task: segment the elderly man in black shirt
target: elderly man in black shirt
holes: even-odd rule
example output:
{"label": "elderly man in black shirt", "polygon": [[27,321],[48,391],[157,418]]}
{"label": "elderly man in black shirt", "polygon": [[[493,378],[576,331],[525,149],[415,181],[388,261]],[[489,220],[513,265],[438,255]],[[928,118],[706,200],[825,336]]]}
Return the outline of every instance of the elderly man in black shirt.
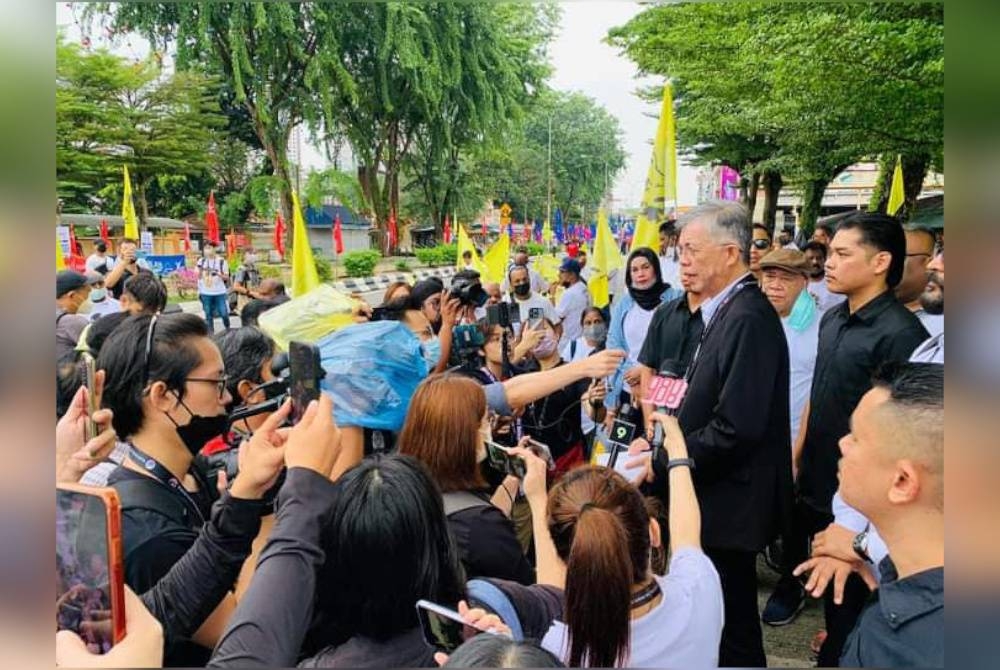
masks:
{"label": "elderly man in black shirt", "polygon": [[[720,666],[759,667],[766,665],[757,601],[756,554],[776,535],[791,506],[791,453],[788,397],[789,369],[788,350],[779,317],[749,273],[750,219],[748,210],[738,203],[714,201],[692,210],[680,221],[680,272],[689,296],[662,307],[655,317],[639,360],[650,369],[668,359],[691,359],[686,372],[689,387],[677,414],[695,464],[694,482],[703,517],[703,544],[720,575],[725,597],[725,621],[719,657]],[[686,300],[692,296],[701,302],[694,313]],[[657,482],[667,478],[655,465]],[[647,381],[656,370],[643,371]]]}
{"label": "elderly man in black shirt", "polygon": [[869,518],[888,546],[889,556],[880,563],[881,583],[846,642],[839,665],[853,667],[944,667],[944,415],[943,366],[926,363],[908,363],[887,365],[876,375],[874,388],[865,394],[853,415],[851,433],[841,440],[840,490],[844,500]]}
{"label": "elderly man in black shirt", "polygon": [[[795,531],[785,547],[786,573],[765,608],[763,619],[775,625],[789,622],[801,606],[803,595],[801,585],[790,575],[792,569],[808,557],[808,538],[827,527],[833,520],[831,501],[837,488],[838,441],[850,431],[849,418],[863,395],[870,389],[872,372],[885,361],[906,361],[916,347],[928,337],[918,318],[895,299],[892,290],[902,278],[906,237],[897,219],[876,213],[860,213],[843,220],[834,236],[825,266],[828,289],[848,299],[825,314],[820,327],[818,353],[810,397],[803,419],[806,428],[793,452],[798,468]],[[825,608],[827,635],[819,656],[820,666],[836,666],[847,634],[852,628],[868,591],[862,581],[853,575],[847,586],[842,604],[834,604],[828,592]]]}

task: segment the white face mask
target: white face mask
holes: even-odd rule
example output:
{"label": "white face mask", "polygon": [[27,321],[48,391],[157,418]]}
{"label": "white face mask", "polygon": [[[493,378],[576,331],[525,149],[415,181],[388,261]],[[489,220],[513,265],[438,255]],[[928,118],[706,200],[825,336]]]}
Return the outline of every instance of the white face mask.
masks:
{"label": "white face mask", "polygon": [[89,298],[91,302],[101,302],[105,300],[107,296],[107,289],[102,287],[103,288],[93,288],[90,293]]}

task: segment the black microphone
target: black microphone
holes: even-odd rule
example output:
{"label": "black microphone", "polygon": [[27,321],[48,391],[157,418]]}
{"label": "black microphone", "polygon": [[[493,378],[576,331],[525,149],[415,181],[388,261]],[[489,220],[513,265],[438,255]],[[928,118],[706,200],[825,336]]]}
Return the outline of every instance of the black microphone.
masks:
{"label": "black microphone", "polygon": [[[679,362],[675,359],[668,359],[662,362],[659,372],[656,377],[665,380],[681,378],[681,374]],[[659,422],[654,422],[654,434],[651,443],[651,447],[656,450],[662,447],[664,441],[663,428]],[[655,411],[670,415],[674,415],[676,411],[661,405],[655,406]]]}

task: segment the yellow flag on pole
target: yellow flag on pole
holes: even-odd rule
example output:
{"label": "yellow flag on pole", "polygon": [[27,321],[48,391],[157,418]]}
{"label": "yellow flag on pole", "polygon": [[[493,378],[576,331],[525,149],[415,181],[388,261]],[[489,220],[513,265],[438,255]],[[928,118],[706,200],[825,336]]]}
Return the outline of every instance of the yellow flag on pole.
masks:
{"label": "yellow flag on pole", "polygon": [[292,195],[293,205],[293,239],[292,262],[292,291],[293,297],[301,296],[319,286],[320,283],[305,224],[301,211],[297,194],[293,191]]}
{"label": "yellow flag on pole", "polygon": [[132,190],[127,166],[123,166],[124,180],[124,186],[122,210],[122,216],[124,220],[124,237],[138,241],[139,237],[139,232],[137,218],[132,196]]}
{"label": "yellow flag on pole", "polygon": [[609,301],[609,287],[608,274],[615,269],[620,269],[624,266],[624,262],[616,244],[605,212],[603,208],[599,210],[591,266],[594,272],[587,284],[595,307],[605,307]]}
{"label": "yellow flag on pole", "polygon": [[887,213],[894,216],[899,210],[905,202],[905,195],[903,175],[901,165],[901,156],[897,154],[897,159],[893,173],[890,192],[887,207]]}
{"label": "yellow flag on pole", "polygon": [[673,111],[671,84],[665,83],[661,112],[648,173],[641,211],[638,217],[630,251],[642,247],[648,247],[656,251],[659,244],[658,232],[660,223],[667,218],[667,202],[675,209],[677,202],[677,177],[676,132]]}
{"label": "yellow flag on pole", "polygon": [[471,252],[473,269],[477,270],[483,276],[486,271],[485,266],[463,225],[456,220],[456,226],[458,230],[458,239],[456,259],[456,267],[460,270],[465,269],[465,264],[463,260],[463,254],[467,251]]}
{"label": "yellow flag on pole", "polygon": [[560,262],[556,257],[546,254],[533,259],[533,264],[536,270],[542,277],[546,281],[550,283],[558,281],[559,269]]}
{"label": "yellow flag on pole", "polygon": [[507,264],[510,254],[510,239],[505,231],[500,236],[483,255],[483,263],[486,271],[482,273],[484,281],[502,283],[505,276]]}
{"label": "yellow flag on pole", "polygon": [[61,243],[59,238],[57,234],[56,239],[56,270],[59,271],[65,270],[66,268],[65,260],[63,255]]}
{"label": "yellow flag on pole", "polygon": [[554,235],[551,226],[550,222],[547,218],[543,224],[542,237],[543,241],[545,242],[547,246],[550,246]]}

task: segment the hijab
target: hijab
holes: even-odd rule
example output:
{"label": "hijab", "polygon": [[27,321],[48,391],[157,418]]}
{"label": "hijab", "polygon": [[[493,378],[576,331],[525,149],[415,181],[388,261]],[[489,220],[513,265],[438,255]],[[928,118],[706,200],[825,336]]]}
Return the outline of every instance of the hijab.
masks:
{"label": "hijab", "polygon": [[[658,257],[651,249],[643,247],[635,250],[629,255],[625,269],[625,282],[629,293],[635,302],[642,308],[646,310],[654,309],[660,304],[662,294],[670,286],[663,281]],[[631,270],[631,262],[638,257],[642,257],[648,260],[655,273],[655,281],[648,289],[638,289],[632,285]]]}

